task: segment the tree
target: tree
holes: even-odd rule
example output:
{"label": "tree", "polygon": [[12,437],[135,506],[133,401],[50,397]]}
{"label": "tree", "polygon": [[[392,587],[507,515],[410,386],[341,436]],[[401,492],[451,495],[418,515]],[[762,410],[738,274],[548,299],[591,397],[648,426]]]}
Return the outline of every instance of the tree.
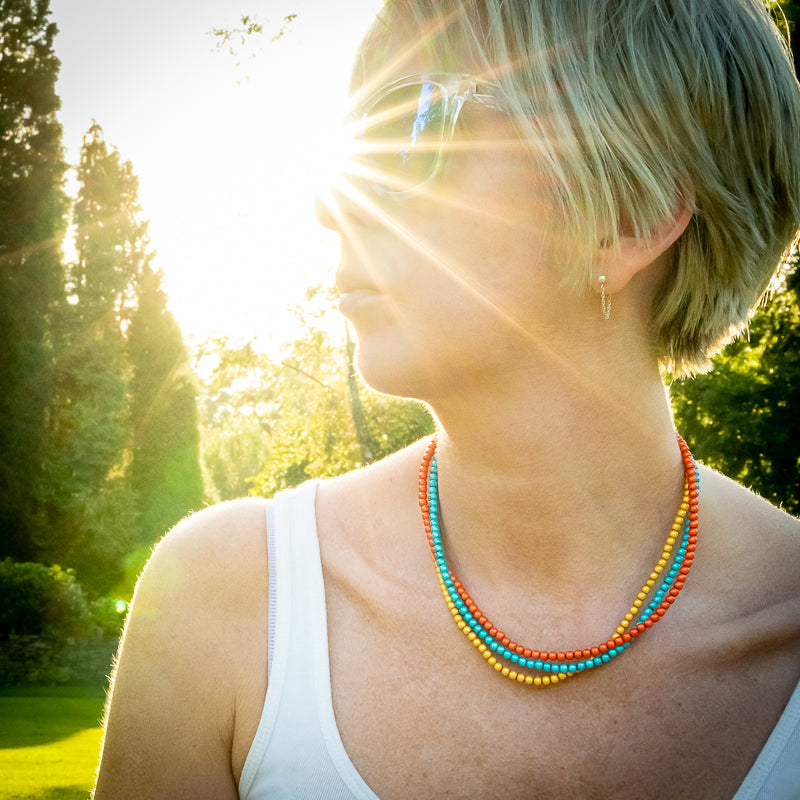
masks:
{"label": "tree", "polygon": [[202,401],[203,457],[207,476],[216,490],[208,499],[228,499],[249,493],[266,496],[310,478],[335,476],[390,454],[433,430],[433,421],[423,404],[375,394],[362,384],[353,368],[347,340],[330,333],[331,298],[317,287],[310,288],[305,306],[296,309],[305,333],[285,345],[277,358],[259,351],[254,341],[232,346],[225,338],[206,342],[196,356],[196,369],[202,376]]}
{"label": "tree", "polygon": [[[781,2],[770,2],[779,25],[783,30],[784,33],[788,34],[792,53],[794,58],[796,72],[800,63],[800,44],[797,39],[797,26],[800,21],[800,2],[797,0],[784,0]],[[783,24],[782,16],[785,18],[787,25]],[[776,10],[779,5],[780,11]]]}
{"label": "tree", "polygon": [[270,358],[258,350],[253,341],[232,345],[226,337],[207,340],[195,352],[195,372],[201,376],[201,446],[206,488],[206,501],[213,502],[246,496],[252,488],[252,479],[264,469],[270,458],[269,445],[277,400],[274,380],[275,366]]}
{"label": "tree", "polygon": [[45,419],[52,389],[47,332],[48,314],[62,292],[61,243],[65,224],[66,199],[61,185],[65,168],[62,155],[61,128],[55,116],[60,103],[54,89],[60,65],[52,50],[56,27],[49,20],[49,0],[0,0],[0,251],[0,451],[0,554],[23,560],[35,555],[37,532],[41,524],[41,478],[45,449]]}
{"label": "tree", "polygon": [[672,386],[671,393],[677,424],[698,458],[758,492],[795,515],[800,514],[800,290],[800,273],[797,254],[784,275],[781,287],[769,303],[756,314],[750,324],[748,337],[733,342],[715,359],[712,372]]}
{"label": "tree", "polygon": [[344,337],[333,335],[332,315],[336,314],[336,325],[341,325],[331,292],[313,285],[307,291],[306,302],[295,311],[304,333],[284,347],[278,360],[264,362],[262,358],[259,380],[250,384],[261,392],[255,413],[268,435],[268,460],[251,480],[251,492],[267,496],[312,477],[329,477],[360,467],[394,452],[433,430],[433,421],[427,409],[420,403],[376,394],[362,383],[353,366],[353,348],[347,328]]}
{"label": "tree", "polygon": [[55,357],[56,390],[49,420],[50,455],[47,468],[49,538],[41,545],[40,558],[77,569],[80,579],[96,590],[107,590],[121,572],[123,556],[129,545],[134,513],[125,464],[130,460],[129,367],[126,336],[139,277],[151,259],[146,224],[139,219],[138,182],[129,161],[123,163],[117,150],[108,146],[99,125],[94,122],[84,138],[78,172],[79,188],[73,215],[77,260],[67,268],[68,301],[60,304],[53,315],[52,337]]}
{"label": "tree", "polygon": [[147,547],[190,511],[199,509],[203,500],[203,482],[200,463],[197,398],[197,389],[188,354],[179,326],[168,309],[166,296],[161,286],[162,275],[146,265],[140,278],[136,309],[132,317],[129,335],[130,358],[133,370],[131,384],[131,409],[133,425],[133,447],[131,471],[132,485],[139,513],[136,544]]}

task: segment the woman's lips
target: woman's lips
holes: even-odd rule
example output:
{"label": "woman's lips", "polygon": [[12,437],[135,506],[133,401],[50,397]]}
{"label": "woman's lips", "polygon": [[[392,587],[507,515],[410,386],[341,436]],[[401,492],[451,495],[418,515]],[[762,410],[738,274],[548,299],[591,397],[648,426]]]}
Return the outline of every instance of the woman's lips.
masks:
{"label": "woman's lips", "polygon": [[349,319],[357,319],[374,312],[375,308],[378,304],[382,304],[385,299],[385,295],[376,289],[368,287],[356,287],[342,292],[339,301],[339,309],[342,314]]}
{"label": "woman's lips", "polygon": [[384,293],[378,288],[373,280],[360,269],[351,266],[339,266],[336,277],[336,283],[340,293],[339,309],[343,315],[349,319],[356,319],[364,317],[368,310],[385,299]]}

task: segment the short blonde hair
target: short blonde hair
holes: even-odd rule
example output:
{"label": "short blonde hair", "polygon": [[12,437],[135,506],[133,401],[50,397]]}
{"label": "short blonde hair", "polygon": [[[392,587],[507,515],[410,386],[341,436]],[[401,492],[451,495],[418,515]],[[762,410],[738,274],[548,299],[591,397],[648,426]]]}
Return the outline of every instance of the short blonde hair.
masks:
{"label": "short blonde hair", "polygon": [[742,329],[795,239],[800,219],[800,94],[787,45],[763,0],[389,0],[380,22],[365,41],[364,54],[384,40],[412,34],[424,37],[423,47],[433,52],[443,67],[465,72],[464,62],[490,73],[536,155],[580,255],[563,266],[567,283],[586,286],[592,277],[591,256],[600,240],[623,221],[637,236],[645,237],[672,217],[679,202],[693,202],[695,212],[686,230],[670,251],[671,261],[653,303],[651,325],[657,356],[676,376],[706,370],[709,356]]}

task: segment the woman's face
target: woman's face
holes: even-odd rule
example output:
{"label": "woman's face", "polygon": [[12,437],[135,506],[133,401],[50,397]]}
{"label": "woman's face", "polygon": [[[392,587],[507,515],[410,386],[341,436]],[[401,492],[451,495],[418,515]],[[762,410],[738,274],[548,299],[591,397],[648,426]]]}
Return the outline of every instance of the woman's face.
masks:
{"label": "woman's face", "polygon": [[[550,343],[555,332],[564,327],[559,276],[554,267],[558,242],[551,214],[537,189],[537,175],[531,156],[523,146],[510,115],[481,103],[465,101],[449,147],[435,179],[411,196],[388,196],[366,178],[354,178],[347,189],[335,191],[335,207],[321,214],[322,222],[340,233],[342,241],[341,262],[335,278],[341,294],[340,309],[356,329],[358,341],[357,365],[368,383],[378,390],[432,401],[442,393],[466,388],[468,381],[493,382],[515,370],[545,339]],[[406,75],[441,71],[440,65],[419,59],[386,76],[385,85]],[[375,146],[368,133],[359,143]]]}

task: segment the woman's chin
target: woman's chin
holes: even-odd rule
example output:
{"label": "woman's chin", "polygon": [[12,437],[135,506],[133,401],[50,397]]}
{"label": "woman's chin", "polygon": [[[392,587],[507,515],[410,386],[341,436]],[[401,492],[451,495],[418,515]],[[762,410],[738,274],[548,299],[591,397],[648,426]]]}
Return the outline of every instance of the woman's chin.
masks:
{"label": "woman's chin", "polygon": [[378,331],[362,332],[357,329],[357,341],[355,359],[355,365],[364,382],[375,391],[390,395],[424,400],[430,391],[430,380],[433,370],[426,352],[388,328]]}

